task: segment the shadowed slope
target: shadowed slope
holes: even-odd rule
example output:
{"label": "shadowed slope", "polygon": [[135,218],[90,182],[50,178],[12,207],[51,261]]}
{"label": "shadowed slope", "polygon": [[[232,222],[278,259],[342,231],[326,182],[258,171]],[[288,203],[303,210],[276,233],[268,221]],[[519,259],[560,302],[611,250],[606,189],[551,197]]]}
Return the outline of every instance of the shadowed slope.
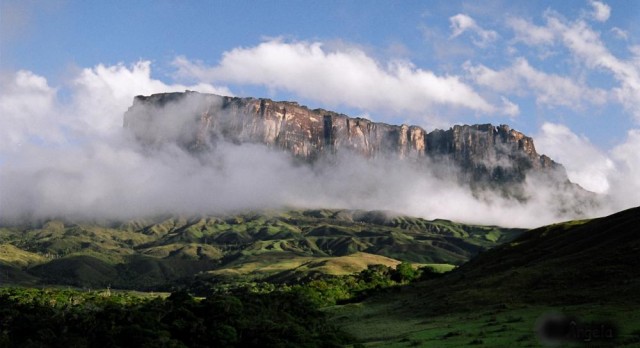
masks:
{"label": "shadowed slope", "polygon": [[412,296],[411,307],[422,313],[466,311],[470,309],[491,306],[508,306],[521,303],[544,305],[567,305],[589,303],[640,303],[640,207],[631,209],[609,216],[592,220],[574,221],[551,225],[526,232],[517,239],[482,253],[442,278],[416,284],[408,294],[398,295],[397,300],[403,301]]}

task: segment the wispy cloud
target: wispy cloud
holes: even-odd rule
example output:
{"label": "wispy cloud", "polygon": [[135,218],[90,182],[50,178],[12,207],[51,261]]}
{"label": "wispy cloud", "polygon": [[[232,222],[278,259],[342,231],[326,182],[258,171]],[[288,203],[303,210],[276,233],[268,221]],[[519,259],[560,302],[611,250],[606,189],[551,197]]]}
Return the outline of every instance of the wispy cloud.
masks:
{"label": "wispy cloud", "polygon": [[517,58],[511,66],[501,70],[494,70],[483,65],[474,66],[470,64],[465,65],[471,78],[478,84],[499,92],[519,95],[534,94],[537,104],[550,107],[561,106],[576,109],[582,109],[586,105],[601,105],[607,102],[608,96],[606,90],[591,88],[569,77],[546,73],[532,67],[526,58]]}
{"label": "wispy cloud", "polygon": [[[540,27],[520,17],[512,17],[507,20],[507,24],[514,32],[513,43],[520,43],[533,47],[546,50],[555,49],[564,49],[572,59],[572,75],[562,76],[532,69],[526,58],[520,58],[512,67],[498,71],[480,65],[470,71],[478,83],[484,84],[488,81],[498,82],[497,90],[521,85],[515,81],[507,81],[509,77],[500,73],[511,74],[524,78],[525,88],[529,87],[536,92],[537,102],[549,105],[563,105],[572,107],[586,103],[598,105],[608,102],[619,103],[640,123],[640,64],[638,59],[622,59],[613,54],[602,40],[600,32],[594,29],[584,18],[568,19],[552,10],[547,10],[543,15],[546,24]],[[589,76],[605,72],[618,84],[608,89],[588,86]],[[593,10],[592,17],[600,21],[606,21],[610,14],[610,6],[598,1],[590,1]],[[609,30],[619,38],[626,39],[628,33],[619,28],[615,27]],[[635,52],[631,45],[628,50]]]}
{"label": "wispy cloud", "polygon": [[559,34],[562,40],[562,42],[573,54],[578,59],[588,68],[593,69],[601,69],[610,73],[618,81],[619,85],[612,90],[618,101],[640,122],[640,87],[640,64],[636,61],[627,61],[620,59],[611,53],[602,41],[598,32],[594,30],[585,22],[581,20],[574,22],[567,22],[558,17],[549,17],[548,26]]}
{"label": "wispy cloud", "polygon": [[552,30],[544,26],[538,26],[522,18],[516,17],[509,17],[505,23],[514,31],[515,36],[513,40],[516,42],[521,42],[529,46],[548,45],[553,44],[555,38]]}
{"label": "wispy cloud", "polygon": [[622,29],[617,27],[614,27],[610,29],[611,33],[616,37],[623,40],[627,40],[628,38],[628,32]]}
{"label": "wispy cloud", "polygon": [[498,34],[496,31],[484,29],[478,25],[474,19],[465,14],[458,14],[449,18],[451,30],[452,30],[451,38],[455,38],[466,32],[470,32],[473,33],[473,37],[472,41],[476,46],[483,47],[487,46],[498,38]]}
{"label": "wispy cloud", "polygon": [[617,165],[617,170],[612,180],[612,187],[610,194],[616,199],[612,199],[612,205],[616,208],[620,209],[636,205],[638,205],[640,188],[640,158],[640,129],[632,129],[627,132],[627,136],[623,143],[615,147],[611,152],[611,156],[615,161]]}

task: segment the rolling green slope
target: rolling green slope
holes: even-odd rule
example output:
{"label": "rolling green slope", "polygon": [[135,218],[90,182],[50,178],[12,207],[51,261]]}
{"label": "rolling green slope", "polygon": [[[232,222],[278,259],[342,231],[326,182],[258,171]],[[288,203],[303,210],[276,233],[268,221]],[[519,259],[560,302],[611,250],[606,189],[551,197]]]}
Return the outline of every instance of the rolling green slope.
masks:
{"label": "rolling green slope", "polygon": [[477,304],[494,304],[514,302],[549,304],[574,304],[594,302],[635,302],[640,304],[640,208],[633,208],[607,217],[584,221],[575,221],[547,226],[527,232],[515,240],[483,253],[440,281],[446,291],[437,291],[442,300],[451,304],[470,306]]}
{"label": "rolling green slope", "polygon": [[[451,347],[475,345],[496,347],[539,346],[541,342],[535,329],[544,317],[561,315],[589,328],[580,335],[561,342],[583,346],[591,344],[604,347],[633,346],[640,344],[640,279],[640,207],[597,219],[567,222],[543,227],[526,232],[514,240],[482,253],[463,265],[439,278],[413,284],[393,293],[387,293],[362,303],[339,306],[329,309],[336,321],[368,346],[400,347],[413,346],[434,346]],[[595,339],[585,336],[602,328],[613,328],[612,338]]]}
{"label": "rolling green slope", "polygon": [[479,252],[514,239],[525,230],[507,229],[491,226],[466,225],[443,220],[430,221],[377,211],[324,210],[261,212],[222,216],[156,218],[114,223],[79,222],[52,220],[30,226],[8,227],[0,228],[0,263],[14,271],[30,275],[29,283],[33,283],[33,277],[44,283],[55,283],[86,287],[108,286],[146,289],[166,285],[197,274],[227,277],[240,276],[254,278],[270,277],[282,273],[279,279],[287,275],[298,277],[311,272],[342,274],[359,271],[374,263],[389,265],[402,261],[424,264],[460,265]]}

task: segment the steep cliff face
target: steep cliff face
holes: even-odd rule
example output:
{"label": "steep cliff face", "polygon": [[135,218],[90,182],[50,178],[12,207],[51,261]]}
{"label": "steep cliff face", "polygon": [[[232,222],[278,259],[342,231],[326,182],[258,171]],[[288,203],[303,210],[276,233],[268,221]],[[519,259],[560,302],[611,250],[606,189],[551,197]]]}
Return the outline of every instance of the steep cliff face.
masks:
{"label": "steep cliff face", "polygon": [[537,153],[532,139],[506,125],[495,126],[488,124],[481,125],[457,125],[448,130],[435,130],[427,135],[427,146],[429,155],[433,158],[456,162],[474,181],[485,180],[500,182],[522,182],[529,171],[541,172],[551,174],[562,179],[567,180],[563,167],[546,156]]}
{"label": "steep cliff face", "polygon": [[458,167],[462,176],[476,182],[498,182],[503,183],[522,182],[528,172],[554,172],[557,178],[567,181],[562,167],[547,157],[536,152],[532,139],[504,125],[496,127],[489,124],[456,126],[448,130],[436,130],[429,133],[420,127],[403,125],[399,126],[373,122],[366,119],[350,117],[321,109],[312,110],[293,102],[276,102],[266,99],[224,97],[216,95],[186,92],[137,96],[124,118],[124,126],[130,129],[139,140],[148,144],[172,141],[191,151],[203,151],[214,146],[217,141],[222,140],[238,143],[258,143],[285,150],[301,160],[314,161],[320,157],[339,152],[352,152],[368,158],[386,157],[424,161],[452,163]]}

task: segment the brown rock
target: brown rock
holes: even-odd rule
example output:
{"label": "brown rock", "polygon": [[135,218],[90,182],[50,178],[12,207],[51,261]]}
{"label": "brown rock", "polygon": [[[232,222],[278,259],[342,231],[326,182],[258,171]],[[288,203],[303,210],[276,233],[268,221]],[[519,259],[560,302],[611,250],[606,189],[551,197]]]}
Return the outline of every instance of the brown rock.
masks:
{"label": "brown rock", "polygon": [[461,177],[474,183],[491,182],[499,184],[522,182],[529,171],[545,172],[553,171],[555,177],[567,181],[563,168],[548,157],[537,153],[532,139],[506,125],[457,125],[447,130],[436,130],[428,133],[420,127],[404,125],[398,126],[375,122],[361,118],[351,118],[345,115],[321,109],[311,110],[294,102],[277,102],[266,99],[228,97],[187,91],[183,93],[169,93],[135,97],[133,105],[125,114],[124,124],[142,143],[151,144],[173,141],[191,151],[206,151],[221,139],[236,143],[257,143],[287,151],[297,158],[312,162],[322,156],[348,151],[370,158],[384,157],[453,163],[460,169]]}

